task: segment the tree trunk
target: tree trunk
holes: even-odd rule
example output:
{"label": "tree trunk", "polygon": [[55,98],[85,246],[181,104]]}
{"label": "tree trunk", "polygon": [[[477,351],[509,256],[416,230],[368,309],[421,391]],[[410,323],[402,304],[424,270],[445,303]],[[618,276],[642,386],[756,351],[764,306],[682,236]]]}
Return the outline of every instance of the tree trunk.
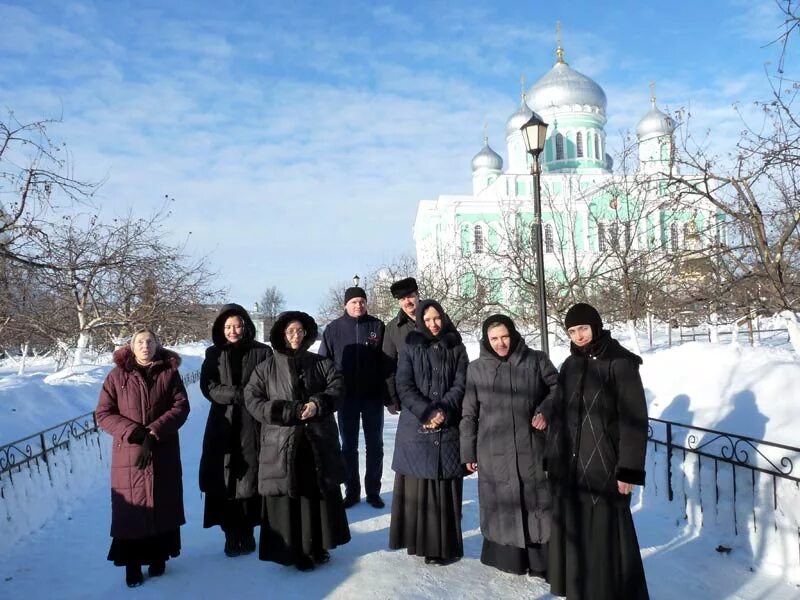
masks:
{"label": "tree trunk", "polygon": [[27,356],[29,347],[29,342],[27,341],[21,346],[21,358],[18,367],[18,375],[23,375],[25,371],[26,363]]}
{"label": "tree trunk", "polygon": [[800,323],[798,323],[797,315],[791,311],[785,310],[780,313],[780,314],[786,321],[788,333],[789,333],[789,341],[796,355],[800,358]]}
{"label": "tree trunk", "polygon": [[73,365],[78,365],[83,364],[84,356],[84,352],[88,344],[88,335],[83,331],[79,334],[74,354],[73,361]]}
{"label": "tree trunk", "polygon": [[628,333],[629,331],[630,342],[632,349],[636,354],[641,355],[641,348],[639,343],[634,320],[630,319],[627,321]]}
{"label": "tree trunk", "polygon": [[734,321],[731,325],[731,345],[735,346],[739,345],[738,339],[739,329],[739,321]]}
{"label": "tree trunk", "polygon": [[718,313],[712,312],[710,316],[709,330],[710,342],[713,343],[719,343]]}

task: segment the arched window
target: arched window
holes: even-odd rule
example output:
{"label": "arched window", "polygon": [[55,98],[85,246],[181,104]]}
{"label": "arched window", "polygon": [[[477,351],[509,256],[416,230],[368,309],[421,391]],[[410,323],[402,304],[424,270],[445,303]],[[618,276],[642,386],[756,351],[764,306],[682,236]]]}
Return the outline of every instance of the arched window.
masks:
{"label": "arched window", "polygon": [[557,133],[555,137],[555,148],[556,160],[560,160],[564,159],[564,139],[562,133]]}
{"label": "arched window", "polygon": [[634,236],[633,237],[634,222],[630,221],[624,223],[625,249],[631,249]]}
{"label": "arched window", "polygon": [[677,222],[673,222],[670,227],[670,248],[672,252],[677,252],[679,249],[679,227]]}
{"label": "arched window", "polygon": [[612,249],[616,251],[619,250],[619,225],[616,221],[610,224],[609,233],[609,238]]}
{"label": "arched window", "polygon": [[599,160],[603,159],[602,158],[600,152],[599,134],[598,136],[597,133],[594,137],[594,149],[595,157]]}
{"label": "arched window", "polygon": [[483,229],[479,224],[474,227],[473,241],[474,253],[484,253],[484,244]]}
{"label": "arched window", "polygon": [[551,224],[547,224],[544,228],[544,248],[546,253],[554,253],[554,249],[553,228]]}
{"label": "arched window", "polygon": [[597,224],[598,244],[598,248],[600,252],[606,252],[606,237],[605,224],[601,222]]}
{"label": "arched window", "polygon": [[577,157],[579,158],[584,156],[583,139],[582,132],[577,132],[576,137],[576,145]]}

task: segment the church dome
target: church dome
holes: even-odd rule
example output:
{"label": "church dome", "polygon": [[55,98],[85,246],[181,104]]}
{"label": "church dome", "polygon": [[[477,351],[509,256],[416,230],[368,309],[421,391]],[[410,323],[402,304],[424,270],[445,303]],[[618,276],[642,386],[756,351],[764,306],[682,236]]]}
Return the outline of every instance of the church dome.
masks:
{"label": "church dome", "polygon": [[602,88],[593,80],[570,67],[563,59],[563,50],[558,49],[558,60],[551,70],[532,86],[528,93],[528,104],[534,111],[541,112],[552,106],[577,105],[587,105],[600,108],[604,113],[607,105],[606,95]]}
{"label": "church dome", "polygon": [[639,122],[636,129],[638,139],[655,136],[671,135],[674,131],[676,127],[675,121],[668,115],[658,109],[656,105],[655,98],[651,98],[651,109]]}
{"label": "church dome", "polygon": [[485,139],[484,148],[476,154],[472,160],[472,168],[473,172],[483,168],[493,170],[501,171],[503,167],[503,158],[493,150],[488,144],[488,139]]}
{"label": "church dome", "polygon": [[523,97],[519,109],[508,118],[506,125],[506,133],[507,137],[515,133],[519,133],[521,128],[531,117],[534,114],[527,104],[523,95]]}

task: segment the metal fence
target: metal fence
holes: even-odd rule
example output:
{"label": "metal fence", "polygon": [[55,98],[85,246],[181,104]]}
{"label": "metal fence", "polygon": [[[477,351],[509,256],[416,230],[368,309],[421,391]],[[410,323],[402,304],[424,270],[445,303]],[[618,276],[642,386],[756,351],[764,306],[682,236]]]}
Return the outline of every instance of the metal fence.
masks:
{"label": "metal fence", "polygon": [[[35,467],[39,469],[46,468],[48,477],[52,479],[49,463],[50,456],[61,450],[68,450],[70,441],[99,435],[95,412],[90,412],[33,434],[0,447],[0,480],[7,477],[13,484],[13,475],[19,472],[23,466]],[[199,381],[201,371],[197,370],[182,376],[184,385],[188,386]],[[98,444],[99,459],[102,459],[102,445]]]}
{"label": "metal fence", "polygon": [[[706,469],[713,469],[714,501],[718,506],[721,498],[720,478],[725,470],[730,469],[732,486],[733,520],[734,532],[738,536],[741,525],[738,521],[737,499],[746,491],[741,489],[742,477],[737,477],[737,473],[745,473],[744,479],[750,487],[749,498],[753,499],[752,516],[754,526],[757,520],[758,503],[757,474],[767,477],[767,485],[771,487],[772,510],[777,511],[781,500],[778,489],[779,479],[793,482],[800,490],[800,472],[794,472],[794,462],[800,460],[800,448],[730,433],[650,417],[648,427],[648,439],[655,450],[662,446],[666,452],[666,467],[667,495],[670,502],[675,498],[673,471],[674,458],[685,462],[688,454],[698,455],[697,466],[700,474]],[[702,504],[705,494],[700,490],[698,494],[701,510],[705,508]],[[702,485],[704,477],[698,476],[698,485]],[[800,530],[798,530],[798,541],[800,544]]]}
{"label": "metal fence", "polygon": [[[760,342],[778,340],[783,341],[784,336],[787,343],[789,340],[789,331],[785,328],[776,328],[774,329],[743,329],[737,331],[737,339],[741,338],[747,341],[750,345],[754,345],[756,341]],[[711,341],[711,331],[707,328],[700,330],[680,331],[679,342],[690,341]],[[720,330],[717,334],[720,340],[726,338],[730,339],[733,334],[730,330]]]}

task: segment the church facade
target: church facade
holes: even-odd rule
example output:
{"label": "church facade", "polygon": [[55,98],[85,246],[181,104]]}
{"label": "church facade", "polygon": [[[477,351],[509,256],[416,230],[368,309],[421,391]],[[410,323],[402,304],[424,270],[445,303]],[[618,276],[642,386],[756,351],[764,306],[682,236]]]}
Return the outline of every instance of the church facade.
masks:
{"label": "church facade", "polygon": [[677,169],[673,161],[675,121],[657,107],[655,99],[636,127],[635,157],[616,167],[607,150],[606,120],[607,98],[599,84],[569,66],[559,45],[555,66],[523,93],[518,110],[506,122],[507,165],[484,138],[484,147],[472,158],[472,195],[444,195],[419,202],[413,230],[419,272],[447,272],[458,279],[462,295],[477,294],[482,286],[496,303],[509,306],[523,299],[515,297],[519,287],[514,280],[524,276],[528,266],[518,264],[522,251],[533,252],[533,180],[530,155],[526,152],[520,128],[535,112],[549,125],[545,147],[540,157],[543,243],[546,278],[569,280],[571,271],[591,270],[599,264],[609,265],[634,257],[676,254],[690,246],[696,248],[717,243],[723,234],[721,217],[711,204],[684,193],[677,202],[675,189],[669,185],[669,175]]}

